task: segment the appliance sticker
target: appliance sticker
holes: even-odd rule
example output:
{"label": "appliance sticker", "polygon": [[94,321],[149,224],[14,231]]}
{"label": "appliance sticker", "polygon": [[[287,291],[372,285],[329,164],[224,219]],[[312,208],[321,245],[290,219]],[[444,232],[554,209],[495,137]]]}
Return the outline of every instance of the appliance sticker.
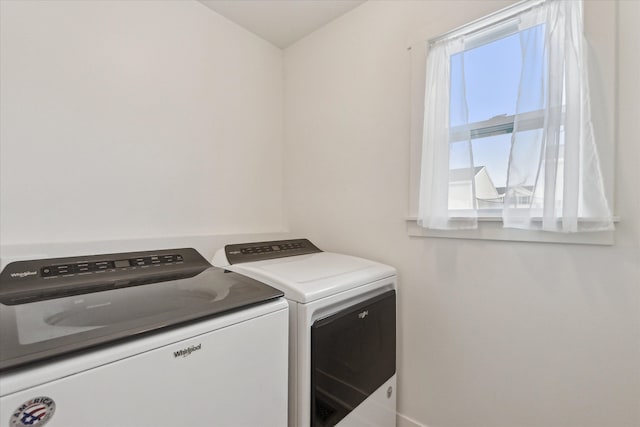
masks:
{"label": "appliance sticker", "polygon": [[44,426],[54,415],[56,407],[55,402],[49,397],[42,396],[31,399],[19,406],[13,413],[8,424],[12,427],[17,426]]}

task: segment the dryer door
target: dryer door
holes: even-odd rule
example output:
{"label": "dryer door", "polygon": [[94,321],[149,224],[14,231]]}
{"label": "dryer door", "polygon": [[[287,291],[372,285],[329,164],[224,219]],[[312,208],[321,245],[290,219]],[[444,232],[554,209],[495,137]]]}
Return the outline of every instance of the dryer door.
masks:
{"label": "dryer door", "polygon": [[392,290],[350,307],[329,317],[314,322],[311,329],[312,340],[311,357],[311,427],[334,426],[359,405],[396,373],[396,292]]}

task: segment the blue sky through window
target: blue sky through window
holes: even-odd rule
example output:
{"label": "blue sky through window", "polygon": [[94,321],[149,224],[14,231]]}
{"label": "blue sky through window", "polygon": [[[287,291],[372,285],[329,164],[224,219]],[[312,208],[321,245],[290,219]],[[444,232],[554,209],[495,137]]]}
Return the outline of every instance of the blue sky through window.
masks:
{"label": "blue sky through window", "polygon": [[[451,126],[465,125],[467,121],[459,112],[463,110],[464,95],[466,96],[468,112],[468,123],[486,120],[498,115],[504,114],[511,115],[515,113],[517,96],[521,69],[521,59],[519,33],[512,35],[467,51],[461,52],[451,57]],[[463,68],[464,70],[464,88],[461,87],[462,81]],[[463,95],[461,92],[463,89],[467,92]]]}
{"label": "blue sky through window", "polygon": [[[487,120],[500,115],[510,116],[516,114],[518,99],[518,92],[522,71],[522,42],[529,45],[528,55],[533,55],[534,60],[529,62],[535,65],[531,70],[525,70],[526,79],[541,79],[542,73],[544,25],[539,25],[450,56],[450,77],[451,81],[450,98],[450,126],[454,127]],[[472,139],[472,147],[475,167],[485,166],[496,187],[505,187],[511,134]],[[460,141],[450,145],[450,169],[471,167],[467,142]],[[544,102],[539,96],[531,99],[520,99],[520,112],[541,109]]]}

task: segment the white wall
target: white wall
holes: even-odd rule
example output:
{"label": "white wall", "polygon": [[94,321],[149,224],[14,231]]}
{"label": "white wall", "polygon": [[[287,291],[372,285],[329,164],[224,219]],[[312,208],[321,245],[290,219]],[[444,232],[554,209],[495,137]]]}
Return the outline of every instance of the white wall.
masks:
{"label": "white wall", "polygon": [[0,1],[0,143],[0,234],[3,247],[40,242],[77,242],[274,231],[283,230],[282,197],[282,51],[194,1],[90,1]]}
{"label": "white wall", "polygon": [[399,270],[399,406],[401,425],[493,427],[627,427],[640,425],[640,204],[638,162],[640,158],[638,101],[640,97],[638,53],[640,2],[620,1],[617,34],[618,46],[616,212],[621,218],[614,246],[569,245],[407,237],[405,217],[409,214],[410,58],[406,48],[412,35],[425,29],[435,35],[505,6],[508,1],[370,1],[285,50],[285,205],[292,232],[307,236],[323,249],[352,253],[395,265]]}

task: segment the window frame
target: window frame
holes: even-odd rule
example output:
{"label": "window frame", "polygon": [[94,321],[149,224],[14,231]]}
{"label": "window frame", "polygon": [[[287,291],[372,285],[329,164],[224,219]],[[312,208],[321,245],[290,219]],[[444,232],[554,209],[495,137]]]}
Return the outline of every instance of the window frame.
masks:
{"label": "window frame", "polygon": [[[406,219],[408,236],[518,241],[610,245],[614,243],[615,231],[605,231],[582,233],[552,233],[543,231],[510,229],[502,228],[501,209],[482,209],[478,211],[478,228],[461,230],[436,230],[424,228],[417,224],[417,220],[422,144],[422,132],[424,107],[425,64],[429,41],[455,32],[459,29],[448,32],[438,31],[438,24],[423,29],[410,38],[408,48],[411,59],[411,106],[410,185],[409,212]],[[615,148],[613,127],[615,115],[615,76],[616,68],[615,29],[617,17],[617,6],[615,2],[593,0],[584,2],[585,33],[588,43],[590,59],[590,81],[596,89],[592,91],[593,120],[597,138],[596,142],[601,160],[606,195],[615,214],[615,203],[613,187],[615,170],[614,163]],[[466,139],[456,139],[455,133],[462,134],[468,131],[475,132],[472,139],[509,133],[513,132],[514,116],[503,115],[452,129],[449,143]],[[481,29],[493,26],[499,22],[504,11],[512,8],[512,6],[488,15],[462,27],[475,26]],[[523,124],[529,129],[539,128],[544,118],[538,110],[520,115],[519,124],[521,130]],[[465,219],[464,212],[451,220]],[[619,222],[619,218],[614,215],[614,222]]]}

